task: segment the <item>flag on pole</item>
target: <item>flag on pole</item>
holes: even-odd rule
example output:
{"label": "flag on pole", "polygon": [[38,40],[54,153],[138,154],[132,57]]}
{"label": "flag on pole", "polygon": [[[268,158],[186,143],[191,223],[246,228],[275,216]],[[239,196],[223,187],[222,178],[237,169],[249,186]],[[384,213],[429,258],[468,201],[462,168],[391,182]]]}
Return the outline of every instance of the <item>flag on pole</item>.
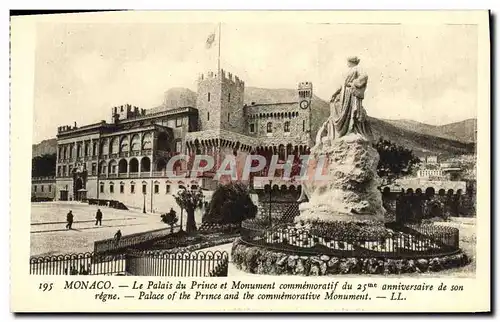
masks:
{"label": "flag on pole", "polygon": [[214,31],[213,33],[211,33],[208,37],[206,41],[206,48],[209,49],[210,49],[215,41],[215,38],[216,36]]}

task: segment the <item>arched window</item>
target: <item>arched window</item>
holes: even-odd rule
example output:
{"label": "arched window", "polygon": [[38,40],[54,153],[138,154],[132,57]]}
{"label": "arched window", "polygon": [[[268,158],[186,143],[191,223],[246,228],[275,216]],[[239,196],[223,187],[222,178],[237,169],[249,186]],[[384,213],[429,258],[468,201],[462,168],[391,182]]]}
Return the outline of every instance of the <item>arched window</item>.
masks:
{"label": "arched window", "polygon": [[142,193],[145,194],[147,193],[147,183],[143,181],[142,184]]}
{"label": "arched window", "polygon": [[272,133],[272,122],[268,122],[267,125],[267,133]]}
{"label": "arched window", "polygon": [[104,184],[102,181],[100,184],[100,193],[104,193]]}
{"label": "arched window", "polygon": [[284,124],[284,132],[290,132],[290,122],[288,121],[287,120]]}
{"label": "arched window", "polygon": [[208,102],[210,102],[211,96],[209,91],[208,94]]}
{"label": "arched window", "polygon": [[110,181],[109,188],[110,193],[114,193],[114,184],[115,183],[111,182]]}
{"label": "arched window", "polygon": [[130,185],[131,185],[130,187],[130,191],[132,194],[135,193],[135,182],[131,182]]}
{"label": "arched window", "polygon": [[120,182],[120,193],[123,194],[124,193],[125,183],[124,182]]}

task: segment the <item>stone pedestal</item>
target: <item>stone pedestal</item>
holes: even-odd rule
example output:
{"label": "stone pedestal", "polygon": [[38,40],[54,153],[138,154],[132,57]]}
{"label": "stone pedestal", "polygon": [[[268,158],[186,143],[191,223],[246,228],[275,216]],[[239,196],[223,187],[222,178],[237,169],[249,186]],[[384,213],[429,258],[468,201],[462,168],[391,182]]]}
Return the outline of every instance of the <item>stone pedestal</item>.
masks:
{"label": "stone pedestal", "polygon": [[[379,178],[376,172],[379,159],[378,153],[372,146],[371,142],[357,134],[350,134],[337,139],[325,138],[311,149],[311,164],[308,179],[302,183],[310,202],[300,204],[301,215],[297,217],[296,221],[302,220],[341,221],[374,221],[383,222],[385,211],[382,204],[382,197],[378,188]],[[322,176],[318,179],[317,174],[317,168],[323,168]]]}

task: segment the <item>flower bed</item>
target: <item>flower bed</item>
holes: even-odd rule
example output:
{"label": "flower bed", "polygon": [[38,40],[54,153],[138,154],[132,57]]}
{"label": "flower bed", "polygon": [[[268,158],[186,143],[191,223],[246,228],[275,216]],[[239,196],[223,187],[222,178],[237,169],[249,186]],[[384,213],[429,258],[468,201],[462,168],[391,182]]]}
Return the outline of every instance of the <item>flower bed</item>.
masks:
{"label": "flower bed", "polygon": [[230,234],[238,233],[240,229],[241,225],[239,224],[224,224],[214,223],[204,222],[197,231],[201,234],[223,233]]}
{"label": "flower bed", "polygon": [[203,235],[188,235],[184,232],[178,232],[154,243],[146,248],[134,248],[136,250],[160,251],[163,253],[171,253],[187,251],[192,251],[217,246],[223,244],[234,242],[234,239],[238,237],[238,234],[233,234],[229,235],[220,233],[215,233]]}
{"label": "flower bed", "polygon": [[[353,256],[378,256],[394,258],[401,257],[442,255],[446,253],[451,253],[458,250],[455,240],[458,236],[458,231],[444,227],[407,227],[407,231],[397,231],[382,226],[365,230],[365,232],[355,236],[354,232],[365,229],[365,225],[348,225],[348,223],[337,225],[325,225],[327,229],[332,227],[336,229],[329,233],[323,229],[318,229],[315,223],[298,223],[294,225],[284,225],[276,226],[271,229],[249,229],[242,226],[241,238],[245,241],[275,249],[280,249],[302,253]],[[347,227],[343,234],[341,227]]]}
{"label": "flower bed", "polygon": [[396,274],[420,272],[435,271],[463,266],[469,263],[470,259],[463,253],[459,253],[428,258],[407,258],[395,259],[375,257],[340,257],[323,254],[302,256],[269,249],[256,245],[251,245],[238,238],[233,244],[232,251],[232,260],[236,267],[250,273],[276,275],[302,275],[306,276],[313,275],[356,274]]}

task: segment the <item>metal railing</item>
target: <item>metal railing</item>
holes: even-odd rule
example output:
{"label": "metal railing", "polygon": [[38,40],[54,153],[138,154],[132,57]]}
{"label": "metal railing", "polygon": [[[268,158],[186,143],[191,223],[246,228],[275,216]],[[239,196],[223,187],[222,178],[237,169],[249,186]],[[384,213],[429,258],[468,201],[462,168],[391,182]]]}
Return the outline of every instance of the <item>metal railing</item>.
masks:
{"label": "metal railing", "polygon": [[148,252],[131,252],[108,256],[104,256],[93,253],[87,253],[34,257],[30,258],[30,274],[35,275],[124,275],[147,276],[168,276],[191,277],[217,277],[227,276],[228,270],[229,257],[227,252],[198,250],[193,252],[170,253]]}
{"label": "metal railing", "polygon": [[223,252],[217,251],[213,252],[209,251],[197,251],[193,252],[168,253],[154,252],[131,253],[127,254],[126,264],[126,270],[127,274],[137,276],[166,276],[189,277],[218,277],[227,276],[229,257],[227,252]]}
{"label": "metal railing", "polygon": [[30,274],[35,275],[113,275],[123,273],[125,272],[125,255],[121,254],[113,256],[100,256],[93,253],[80,253],[78,254],[72,254],[49,256],[34,257],[30,258]]}
{"label": "metal railing", "polygon": [[[171,227],[167,227],[159,229],[128,235],[123,236],[118,240],[112,238],[101,240],[94,242],[94,253],[98,254],[107,253],[111,253],[116,252],[139,245],[143,243],[153,241],[162,238],[171,234]],[[179,226],[174,226],[174,231],[181,227]]]}
{"label": "metal railing", "polygon": [[301,254],[316,255],[325,255],[347,257],[374,257],[397,258],[413,257],[417,256],[426,257],[450,254],[458,251],[459,232],[457,228],[428,225],[424,226],[401,227],[397,230],[388,230],[388,235],[378,238],[370,238],[348,233],[331,235],[327,237],[313,234],[314,230],[307,226],[294,226],[290,224],[280,224],[271,228],[265,227],[265,223],[243,222],[240,232],[240,237],[246,243],[265,247],[270,249]]}

